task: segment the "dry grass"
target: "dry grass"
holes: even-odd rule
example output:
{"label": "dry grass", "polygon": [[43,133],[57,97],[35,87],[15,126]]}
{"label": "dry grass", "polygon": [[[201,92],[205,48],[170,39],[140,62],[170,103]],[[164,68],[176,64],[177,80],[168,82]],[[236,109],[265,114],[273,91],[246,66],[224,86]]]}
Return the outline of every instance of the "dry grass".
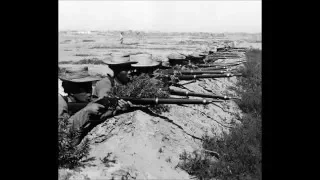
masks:
{"label": "dry grass", "polygon": [[241,120],[242,124],[232,129],[230,134],[225,134],[222,138],[210,137],[207,136],[203,137],[203,148],[212,151],[214,151],[221,155],[218,161],[212,161],[210,156],[203,153],[199,155],[194,152],[190,154],[184,152],[180,157],[181,161],[178,166],[186,171],[191,175],[193,175],[200,179],[210,179],[214,178],[225,179],[261,179],[261,168],[262,152],[261,145],[262,135],[261,131],[262,126],[261,111],[261,50],[251,50],[246,52],[247,62],[244,69],[241,72],[245,74],[245,78],[240,78],[237,85],[242,88],[237,92],[242,96],[242,100],[238,104],[241,110],[245,113]]}

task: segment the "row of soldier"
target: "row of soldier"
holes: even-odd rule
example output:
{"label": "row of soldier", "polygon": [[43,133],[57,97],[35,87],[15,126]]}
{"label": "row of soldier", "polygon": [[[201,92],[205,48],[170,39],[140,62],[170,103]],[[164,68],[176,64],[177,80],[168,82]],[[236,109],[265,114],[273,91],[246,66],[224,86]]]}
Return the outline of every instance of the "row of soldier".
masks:
{"label": "row of soldier", "polygon": [[[59,108],[58,117],[68,121],[68,129],[77,135],[74,139],[73,144],[74,146],[78,145],[86,134],[96,125],[115,115],[128,111],[132,106],[132,102],[121,99],[118,99],[117,106],[116,108],[110,109],[104,105],[97,103],[111,91],[111,88],[120,85],[124,85],[130,82],[132,74],[138,73],[147,73],[151,74],[155,71],[161,69],[168,69],[174,67],[172,66],[179,67],[190,66],[192,62],[199,65],[205,63],[203,60],[211,55],[216,54],[216,50],[214,53],[210,52],[206,53],[190,54],[188,55],[175,53],[168,56],[169,61],[167,63],[158,61],[153,59],[151,54],[130,54],[114,55],[105,61],[109,68],[113,71],[113,75],[108,74],[107,76],[103,78],[90,74],[87,67],[76,69],[59,69],[59,78],[62,82],[62,87],[66,95],[58,94]],[[88,104],[85,107],[74,113],[69,111],[68,104],[72,102],[83,102]],[[207,75],[208,71],[203,71],[207,77],[229,77],[234,74],[227,73],[226,75],[216,74]],[[206,64],[208,67],[227,70],[226,64],[213,65]],[[197,79],[197,75],[191,73],[200,71],[189,71],[187,75],[179,75],[180,79],[191,74],[191,79]],[[231,98],[223,96],[201,96],[197,94],[201,97],[219,97],[225,100]],[[171,93],[181,95],[185,92],[176,92],[172,91]],[[92,83],[96,83],[94,89],[92,87]]]}

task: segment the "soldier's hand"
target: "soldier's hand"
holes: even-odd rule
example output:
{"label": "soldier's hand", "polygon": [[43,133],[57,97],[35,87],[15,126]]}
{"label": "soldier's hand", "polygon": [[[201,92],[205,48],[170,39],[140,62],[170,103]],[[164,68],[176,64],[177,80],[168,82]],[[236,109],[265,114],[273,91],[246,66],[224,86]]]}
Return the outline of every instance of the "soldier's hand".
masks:
{"label": "soldier's hand", "polygon": [[128,101],[123,101],[125,100],[122,99],[118,100],[118,105],[117,109],[120,110],[125,111],[129,109],[132,105],[132,103]]}
{"label": "soldier's hand", "polygon": [[97,115],[101,114],[100,110],[106,107],[102,105],[97,103],[89,103],[85,108],[86,111],[90,114]]}

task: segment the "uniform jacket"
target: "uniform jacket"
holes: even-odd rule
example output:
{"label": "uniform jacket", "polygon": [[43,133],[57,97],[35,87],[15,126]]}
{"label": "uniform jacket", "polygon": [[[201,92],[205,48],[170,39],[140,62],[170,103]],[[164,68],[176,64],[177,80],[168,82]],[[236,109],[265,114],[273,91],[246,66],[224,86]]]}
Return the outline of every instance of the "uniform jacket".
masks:
{"label": "uniform jacket", "polygon": [[[58,94],[58,117],[61,118],[63,117],[68,119],[68,121],[69,127],[73,130],[80,131],[84,128],[90,125],[90,121],[98,121],[101,119],[94,119],[83,109],[79,111],[72,115],[68,112],[68,106],[67,102],[75,102],[75,100],[71,97],[63,96],[60,94]],[[96,86],[93,92],[93,95],[95,95],[99,97],[102,97],[112,90],[110,89],[115,85],[122,84],[116,80],[114,80],[109,74],[108,76],[101,80],[96,83]]]}

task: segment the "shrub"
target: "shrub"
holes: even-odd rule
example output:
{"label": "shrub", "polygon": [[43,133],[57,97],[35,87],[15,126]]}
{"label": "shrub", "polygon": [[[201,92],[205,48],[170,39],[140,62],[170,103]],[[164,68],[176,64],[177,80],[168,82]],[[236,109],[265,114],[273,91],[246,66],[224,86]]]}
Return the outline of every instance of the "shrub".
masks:
{"label": "shrub", "polygon": [[103,157],[105,158],[100,158],[100,160],[105,166],[106,167],[111,167],[112,166],[111,163],[116,163],[116,160],[115,159],[111,159],[111,157],[112,153],[107,153],[107,156]]}
{"label": "shrub", "polygon": [[244,87],[245,89],[252,90],[257,90],[261,91],[261,79],[262,81],[261,74],[261,50],[254,49],[247,51],[246,54],[245,53],[247,61],[244,64],[245,68],[242,68],[240,71],[242,74],[244,78],[240,78],[238,84],[236,85]]}
{"label": "shrub", "polygon": [[217,152],[220,156],[218,161],[212,161],[209,155],[203,153],[199,154],[195,152],[188,154],[185,151],[180,157],[181,161],[178,166],[186,171],[191,175],[193,175],[200,179],[210,179],[214,178],[225,179],[261,179],[261,140],[262,136],[261,131],[262,124],[261,115],[261,51],[256,49],[246,52],[247,62],[242,70],[244,77],[240,78],[237,85],[242,87],[238,91],[242,98],[238,105],[245,114],[241,120],[242,124],[231,130],[230,134],[224,134],[221,138],[204,136],[202,147],[208,150]]}
{"label": "shrub", "polygon": [[184,152],[180,157],[181,162],[177,166],[183,169],[191,175],[193,175],[201,179],[210,179],[214,178],[225,179],[248,179],[253,178],[258,180],[261,175],[261,143],[260,145],[261,135],[260,126],[256,124],[256,119],[252,117],[246,117],[244,120],[244,126],[235,128],[229,135],[224,135],[224,138],[209,137],[205,136],[202,146],[205,149],[217,152],[220,156],[217,161],[212,161],[212,156],[205,153],[200,154],[195,151],[190,154]]}
{"label": "shrub", "polygon": [[238,82],[237,81],[237,86],[242,87],[242,90],[236,92],[242,96],[242,101],[238,104],[241,110],[245,113],[256,113],[261,114],[261,95],[262,97],[261,88],[261,79],[262,81],[261,74],[261,50],[255,49],[254,49],[247,51],[246,54],[245,53],[247,61],[245,64],[245,68],[241,69],[241,73],[243,74],[243,78],[240,78]]}
{"label": "shrub", "polygon": [[89,152],[90,148],[88,139],[84,139],[78,146],[73,146],[73,140],[78,134],[69,130],[68,125],[68,120],[69,116],[65,115],[64,117],[60,117],[58,120],[58,150],[59,148],[58,157],[58,164],[59,168],[67,168],[72,169],[77,167],[81,165],[81,159],[86,158],[89,154]]}
{"label": "shrub", "polygon": [[105,64],[103,61],[97,58],[90,58],[92,59],[88,58],[89,59],[86,58],[84,59],[83,59],[73,63],[74,64]]}
{"label": "shrub", "polygon": [[73,61],[60,61],[59,64],[73,64],[75,62]]}
{"label": "shrub", "polygon": [[[126,85],[114,86],[109,94],[111,96],[124,97],[145,98],[156,98],[154,97],[163,98],[168,98],[169,96],[169,92],[167,88],[168,88],[164,82],[155,78],[152,78],[147,74],[142,73],[142,74],[138,76],[134,76],[131,82],[130,82]],[[169,107],[166,105],[158,104],[160,105],[150,105],[151,109],[159,113],[161,112],[168,111]]]}
{"label": "shrub", "polygon": [[180,155],[179,159],[182,161],[176,166],[184,170],[188,173],[193,176],[195,176],[200,179],[209,179],[216,176],[214,172],[211,169],[212,164],[207,156],[203,154],[201,154],[205,156],[202,156],[195,151],[191,153],[186,153],[185,151]]}

